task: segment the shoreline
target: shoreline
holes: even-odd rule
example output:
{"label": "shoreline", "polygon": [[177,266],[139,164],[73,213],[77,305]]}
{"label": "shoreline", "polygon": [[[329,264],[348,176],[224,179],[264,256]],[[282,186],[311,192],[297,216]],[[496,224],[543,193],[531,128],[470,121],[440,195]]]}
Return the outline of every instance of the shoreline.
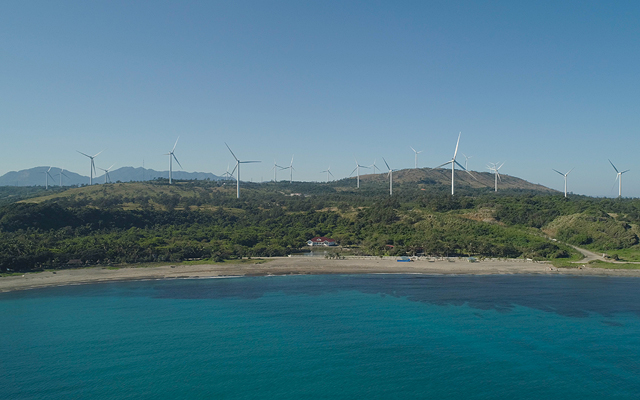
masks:
{"label": "shoreline", "polygon": [[542,275],[599,276],[640,277],[640,270],[592,268],[585,266],[578,268],[556,268],[549,264],[514,260],[502,261],[490,260],[471,263],[462,260],[448,261],[430,261],[399,262],[389,259],[355,259],[335,260],[319,258],[275,257],[258,264],[235,264],[229,263],[190,265],[166,265],[150,267],[138,267],[134,266],[111,269],[104,267],[94,267],[60,270],[0,277],[0,293],[48,287],[136,280],[181,279],[215,277],[239,277],[281,275],[365,274],[413,274],[436,275],[501,275],[517,274]]}

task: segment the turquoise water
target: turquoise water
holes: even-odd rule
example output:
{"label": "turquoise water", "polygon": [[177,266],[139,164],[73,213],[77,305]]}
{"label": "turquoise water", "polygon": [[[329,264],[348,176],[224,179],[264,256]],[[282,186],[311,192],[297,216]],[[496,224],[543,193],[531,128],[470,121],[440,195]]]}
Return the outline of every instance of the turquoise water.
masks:
{"label": "turquoise water", "polygon": [[640,389],[640,279],[624,278],[505,276],[483,276],[347,275],[343,276],[300,276],[130,282],[64,287],[0,294],[0,399],[359,399],[637,399]]}

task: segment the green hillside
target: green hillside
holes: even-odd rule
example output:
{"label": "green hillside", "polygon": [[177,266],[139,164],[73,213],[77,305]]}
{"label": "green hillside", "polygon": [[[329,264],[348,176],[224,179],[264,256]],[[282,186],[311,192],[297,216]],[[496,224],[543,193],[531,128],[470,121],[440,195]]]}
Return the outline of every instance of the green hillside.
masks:
{"label": "green hillside", "polygon": [[[394,195],[390,198],[384,175],[363,176],[360,189],[355,189],[352,178],[328,183],[242,183],[242,199],[235,199],[235,182],[182,181],[170,186],[166,181],[110,184],[60,190],[33,197],[33,193],[14,196],[15,201],[0,206],[0,271],[24,271],[85,265],[200,259],[221,260],[250,256],[280,256],[300,251],[313,236],[326,236],[336,239],[343,254],[390,255],[425,254],[438,256],[517,257],[554,260],[578,257],[576,251],[562,242],[605,252],[616,251],[616,257],[633,259],[638,251],[637,227],[640,220],[640,200],[626,199],[619,200],[572,197],[568,199],[548,189],[537,190],[521,185],[495,193],[488,187],[465,185],[462,179],[454,197],[448,193],[449,187],[442,183],[428,181],[425,174],[442,173],[446,179],[446,172],[425,169],[407,171],[394,186]],[[470,178],[475,184],[485,178],[479,173],[477,179]]]}

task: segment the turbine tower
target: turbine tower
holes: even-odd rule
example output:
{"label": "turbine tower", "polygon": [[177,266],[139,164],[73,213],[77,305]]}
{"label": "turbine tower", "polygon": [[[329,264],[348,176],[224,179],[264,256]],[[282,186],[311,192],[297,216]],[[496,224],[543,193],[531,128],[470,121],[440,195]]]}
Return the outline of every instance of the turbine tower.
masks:
{"label": "turbine tower", "polygon": [[61,169],[59,172],[59,186],[63,187],[62,186],[62,176],[67,177],[65,178],[70,178],[65,174],[64,173],[64,169]]}
{"label": "turbine tower", "polygon": [[273,181],[276,182],[277,182],[277,170],[278,168],[282,170],[287,169],[284,167],[282,167],[278,165],[277,164],[274,158],[274,165],[272,169],[274,173],[274,177]]}
{"label": "turbine tower", "polygon": [[49,169],[44,172],[45,174],[45,190],[49,189],[48,188],[48,179],[51,178],[53,182],[53,178],[49,173],[52,168],[52,166],[50,166]]}
{"label": "turbine tower", "polygon": [[290,171],[290,183],[292,183],[292,174],[293,170],[295,170],[293,166],[294,155],[292,155],[292,160],[291,158],[290,166],[281,168],[284,170],[289,169]]}
{"label": "turbine tower", "polygon": [[[627,173],[625,172],[631,171],[628,169],[624,171],[620,172],[611,161],[610,159],[609,161],[610,163],[616,172],[617,173],[616,180],[619,184],[619,199],[621,196],[621,188],[622,174]],[[614,187],[615,185],[615,180],[614,182]]]}
{"label": "turbine tower", "polygon": [[457,152],[458,150],[461,133],[460,132],[458,138],[453,157],[451,160],[444,163],[435,168],[439,168],[445,165],[450,164],[451,164],[451,174],[452,172],[451,181],[451,194],[454,195],[454,189],[455,169],[455,165],[457,165],[475,179],[477,180],[468,170],[457,161],[456,160]]}
{"label": "turbine tower", "polygon": [[333,175],[330,170],[330,166],[327,170],[323,171],[321,171],[321,173],[325,173],[326,171],[327,175],[327,179],[326,181],[328,184],[329,180],[329,176],[333,177]]}
{"label": "turbine tower", "polygon": [[[228,181],[233,176],[232,173],[229,172],[229,164],[228,164],[226,172],[221,176],[225,177]],[[234,170],[235,172],[235,169]]]}
{"label": "turbine tower", "polygon": [[498,190],[498,180],[502,181],[501,180],[501,177],[499,173],[499,169],[504,165],[504,162],[498,166],[498,163],[491,163],[493,164],[486,166],[489,170],[494,172],[495,178],[495,192],[499,191]]}
{"label": "turbine tower", "polygon": [[388,175],[390,179],[390,197],[393,193],[393,171],[395,171],[391,169],[386,161],[383,156],[383,160],[388,169]]}
{"label": "turbine tower", "polygon": [[360,186],[360,180],[359,169],[362,168],[369,168],[368,166],[364,166],[359,164],[357,160],[354,155],[354,159],[356,162],[356,166],[352,172],[351,172],[350,176],[353,175],[354,172],[357,172],[357,188],[361,187]]}
{"label": "turbine tower", "polygon": [[465,169],[469,170],[468,169],[468,159],[472,158],[474,156],[466,156],[463,152],[462,154],[465,158]]}
{"label": "turbine tower", "polygon": [[110,168],[104,169],[99,167],[97,168],[105,172],[105,184],[112,181],[111,180],[110,177],[109,172],[111,169],[115,164],[114,164],[109,167]]}
{"label": "turbine tower", "polygon": [[378,160],[374,159],[374,161],[372,165],[369,167],[373,168],[373,173],[376,174],[376,169],[378,169],[379,171],[379,169],[376,165],[376,161]]}
{"label": "turbine tower", "polygon": [[[567,195],[567,177],[569,174],[575,167],[574,167],[565,174],[564,174],[557,170],[553,169],[553,170],[564,177],[564,196],[566,199]],[[614,183],[615,185],[615,182]]]}
{"label": "turbine tower", "polygon": [[181,168],[183,168],[176,157],[174,153],[176,147],[179,139],[179,137],[178,137],[172,149],[169,153],[164,154],[164,155],[168,155],[170,159],[170,163],[169,180],[169,184],[172,184],[172,162],[175,158],[175,160]]}
{"label": "turbine tower", "polygon": [[414,167],[415,169],[419,168],[417,166],[417,156],[418,154],[424,152],[422,151],[417,151],[412,147],[410,145],[410,147],[414,152],[415,154]]}
{"label": "turbine tower", "polygon": [[240,198],[240,164],[247,163],[258,163],[262,161],[240,161],[235,155],[230,148],[226,142],[224,143],[236,161],[236,165],[234,169],[231,174],[233,174],[233,172],[237,171],[236,179],[237,181],[237,198]]}
{"label": "turbine tower", "polygon": [[102,151],[98,153],[93,156],[88,155],[79,151],[76,151],[79,153],[89,158],[90,158],[90,185],[92,185],[92,180],[95,169],[94,158],[98,156]]}

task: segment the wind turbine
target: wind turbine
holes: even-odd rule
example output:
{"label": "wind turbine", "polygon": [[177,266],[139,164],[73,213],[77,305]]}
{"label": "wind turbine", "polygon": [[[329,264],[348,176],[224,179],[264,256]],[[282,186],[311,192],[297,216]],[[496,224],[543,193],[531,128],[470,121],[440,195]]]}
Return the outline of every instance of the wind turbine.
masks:
{"label": "wind turbine", "polygon": [[412,147],[410,145],[410,148],[414,151],[415,155],[414,167],[415,169],[419,168],[417,166],[417,155],[422,152],[424,151],[417,151]]}
{"label": "wind turbine", "polygon": [[[621,188],[622,174],[626,173],[626,172],[630,171],[629,169],[624,171],[620,172],[611,161],[610,159],[609,161],[610,163],[616,172],[617,173],[616,180],[619,184],[619,196],[617,197],[621,197]],[[614,187],[615,185],[615,180],[614,182]]]}
{"label": "wind turbine", "polygon": [[379,171],[379,169],[376,165],[376,161],[378,160],[374,159],[374,161],[372,165],[369,167],[373,168],[373,173],[376,174],[376,169],[378,169]]}
{"label": "wind turbine", "polygon": [[274,182],[277,182],[277,170],[278,168],[282,170],[287,169],[284,167],[282,167],[278,165],[277,164],[274,158],[274,165],[272,169],[274,173]]}
{"label": "wind turbine", "polygon": [[[569,174],[575,167],[574,167],[565,174],[564,174],[557,170],[553,169],[553,170],[564,177],[564,196],[566,199],[567,195],[567,177]],[[614,183],[615,185],[615,182]]]}
{"label": "wind turbine", "polygon": [[333,175],[330,170],[330,166],[327,170],[323,171],[320,172],[322,173],[326,172],[327,174],[327,178],[326,182],[328,183],[329,179],[329,176],[333,177]]}
{"label": "wind turbine", "polygon": [[110,168],[104,169],[99,167],[97,168],[105,172],[105,184],[112,181],[111,180],[110,177],[109,172],[111,169],[115,164],[114,164],[109,167]]}
{"label": "wind turbine", "polygon": [[236,165],[233,171],[232,170],[232,175],[237,169],[236,181],[237,179],[237,198],[240,198],[240,164],[245,163],[258,163],[262,161],[240,161],[235,155],[230,148],[226,142],[224,143],[236,161]]}
{"label": "wind turbine", "polygon": [[65,174],[64,173],[64,169],[61,169],[59,172],[59,184],[62,188],[62,176],[67,177],[65,178],[70,178]]}
{"label": "wind turbine", "polygon": [[465,169],[469,170],[468,169],[468,159],[472,158],[474,156],[466,156],[463,152],[462,154],[465,158]]}
{"label": "wind turbine", "polygon": [[395,171],[391,169],[386,161],[383,156],[383,160],[388,169],[388,175],[390,179],[390,197],[393,193],[393,171]]}
{"label": "wind turbine", "polygon": [[[223,177],[227,178],[227,180],[233,177],[232,173],[229,172],[229,164],[228,164],[226,172],[222,175]],[[235,172],[235,169],[234,170]]]}
{"label": "wind turbine", "polygon": [[53,182],[53,178],[49,173],[52,168],[52,166],[50,166],[49,169],[44,172],[45,174],[45,188],[47,191],[48,187],[48,179],[51,178]]}
{"label": "wind turbine", "polygon": [[361,187],[360,186],[360,181],[359,168],[369,168],[368,166],[364,166],[360,165],[354,155],[354,159],[356,162],[356,168],[351,172],[350,176],[353,175],[354,172],[357,172],[357,188]]}
{"label": "wind turbine", "polygon": [[501,177],[499,173],[499,169],[504,165],[504,162],[498,166],[498,163],[494,163],[486,167],[490,170],[494,172],[495,178],[495,192],[499,191],[498,190],[498,181],[499,179],[501,182]]}
{"label": "wind turbine", "polygon": [[88,155],[79,151],[76,151],[79,153],[89,158],[90,158],[90,185],[92,185],[92,180],[95,169],[94,158],[98,156],[102,151],[98,153],[93,156]]}
{"label": "wind turbine", "polygon": [[172,149],[169,153],[164,154],[164,155],[168,155],[170,159],[170,163],[169,180],[169,184],[172,184],[172,162],[175,158],[175,160],[181,168],[183,168],[176,157],[174,153],[176,147],[179,139],[179,137],[178,137]]}
{"label": "wind turbine", "polygon": [[289,169],[290,171],[290,183],[292,183],[292,174],[293,170],[295,170],[293,166],[294,155],[292,155],[292,160],[291,158],[290,166],[286,167],[280,167],[284,170]]}
{"label": "wind turbine", "polygon": [[451,194],[454,195],[454,185],[455,169],[455,165],[457,165],[470,175],[475,179],[477,180],[469,171],[458,162],[456,160],[457,152],[458,150],[461,133],[459,133],[459,135],[454,153],[453,157],[451,160],[444,163],[435,168],[439,168],[445,165],[450,164],[451,164],[451,170],[452,174],[451,179]]}

